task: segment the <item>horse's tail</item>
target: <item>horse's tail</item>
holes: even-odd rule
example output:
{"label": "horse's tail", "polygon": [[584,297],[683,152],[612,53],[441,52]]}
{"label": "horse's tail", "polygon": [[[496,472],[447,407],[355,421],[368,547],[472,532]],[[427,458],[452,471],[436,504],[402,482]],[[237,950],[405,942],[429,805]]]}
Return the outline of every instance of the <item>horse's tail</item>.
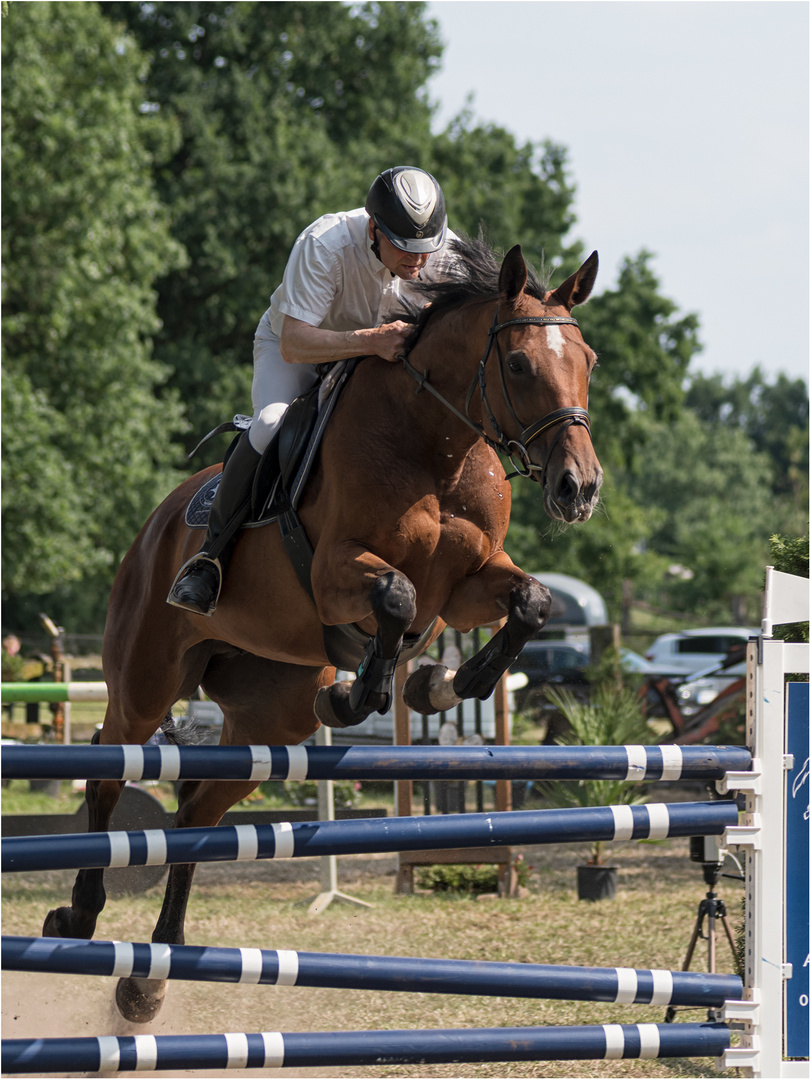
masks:
{"label": "horse's tail", "polygon": [[202,745],[206,740],[206,733],[203,727],[192,717],[182,717],[176,720],[170,711],[161,724],[157,735],[159,740],[175,746]]}

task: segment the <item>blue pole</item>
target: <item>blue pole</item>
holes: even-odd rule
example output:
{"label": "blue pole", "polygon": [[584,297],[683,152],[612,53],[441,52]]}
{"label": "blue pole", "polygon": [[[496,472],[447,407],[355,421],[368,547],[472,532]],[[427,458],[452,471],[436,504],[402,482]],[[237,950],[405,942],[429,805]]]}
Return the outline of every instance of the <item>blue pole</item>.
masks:
{"label": "blue pole", "polygon": [[176,1036],[137,1036],[60,1039],[15,1039],[3,1041],[3,1070],[9,1073],[119,1072],[137,1070],[259,1068],[345,1066],[501,1061],[571,1060],[720,1056],[730,1045],[729,1029],[723,1024],[644,1024],[530,1028],[520,1028],[291,1033],[270,1032],[251,1034]]}
{"label": "blue pole", "polygon": [[6,746],[2,756],[2,776],[7,779],[226,779],[233,780],[340,779],[437,780],[514,779],[599,779],[643,781],[696,779],[703,780],[721,779],[727,771],[747,771],[751,766],[751,754],[745,747],[613,746],[581,747],[519,747],[515,746],[449,747],[430,746],[382,748],[359,746],[346,747],[276,746],[93,746],[73,745],[69,746]]}
{"label": "blue pole", "polygon": [[243,951],[238,948],[178,946],[52,938],[8,937],[2,938],[2,968],[6,970],[144,978],[154,977],[158,964],[169,979],[375,990],[502,996],[680,1006],[714,1007],[742,996],[742,981],[734,975],[532,964],[262,950]]}
{"label": "blue pole", "polygon": [[739,821],[736,803],[727,800],[704,803],[681,803],[454,815],[438,817],[409,817],[159,830],[9,838],[2,839],[2,872],[221,861],[248,861],[256,859],[358,854],[465,847],[625,840],[697,835],[719,835]]}

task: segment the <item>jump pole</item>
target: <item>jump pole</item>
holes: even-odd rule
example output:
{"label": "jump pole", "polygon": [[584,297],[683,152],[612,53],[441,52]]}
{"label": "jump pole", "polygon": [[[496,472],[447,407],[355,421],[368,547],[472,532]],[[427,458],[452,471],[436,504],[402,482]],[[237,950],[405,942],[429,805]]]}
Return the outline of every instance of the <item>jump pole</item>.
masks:
{"label": "jump pole", "polygon": [[108,698],[107,683],[103,682],[72,682],[66,683],[26,682],[0,683],[0,694],[3,704],[22,703],[106,702]]}
{"label": "jump pole", "polygon": [[288,1033],[273,1032],[183,1036],[134,1036],[36,1040],[14,1039],[4,1042],[4,1067],[9,1073],[122,1072],[137,1070],[262,1068],[344,1066],[504,1061],[649,1059],[694,1056],[721,1056],[731,1039],[726,1024],[654,1024],[519,1028]]}
{"label": "jump pole", "polygon": [[650,839],[698,835],[721,835],[738,821],[737,803],[728,800],[702,803],[654,803],[637,806],[553,809],[416,818],[389,818],[248,825],[7,838],[2,839],[2,871],[26,872],[49,869],[70,869],[285,858],[409,851],[441,850],[453,845],[462,848],[514,845]]}
{"label": "jump pole", "polygon": [[744,747],[686,746],[530,746],[402,746],[383,748],[358,745],[342,747],[322,744],[315,746],[205,746],[139,745],[5,746],[2,757],[3,779],[42,779],[195,780],[212,779],[235,780],[438,780],[571,780],[602,779],[641,782],[723,779],[728,773],[743,774],[751,768],[752,754]]}
{"label": "jump pole", "polygon": [[741,997],[742,985],[739,976],[649,969],[600,968],[524,963],[300,952],[288,950],[269,950],[10,936],[2,938],[2,970],[98,976],[149,978],[330,988],[572,1000],[664,1006],[716,1007]]}

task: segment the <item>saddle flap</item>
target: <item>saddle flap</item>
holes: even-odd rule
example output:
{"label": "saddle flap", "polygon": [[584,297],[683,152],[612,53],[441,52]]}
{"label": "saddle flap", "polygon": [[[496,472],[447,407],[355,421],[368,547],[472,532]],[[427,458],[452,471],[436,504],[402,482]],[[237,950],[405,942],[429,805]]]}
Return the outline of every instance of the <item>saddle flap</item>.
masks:
{"label": "saddle flap", "polygon": [[[257,468],[253,489],[252,512],[244,527],[254,527],[274,521],[289,507],[298,505],[314,463],[326,425],[347,379],[355,369],[361,357],[328,365],[322,379],[309,391],[294,400],[285,413],[277,435],[267,447]],[[221,478],[217,476],[205,482],[192,498],[186,511],[185,522],[189,528],[206,528],[210,509]],[[234,420],[222,425],[206,438],[225,430],[243,430],[250,425],[250,417],[236,416]]]}

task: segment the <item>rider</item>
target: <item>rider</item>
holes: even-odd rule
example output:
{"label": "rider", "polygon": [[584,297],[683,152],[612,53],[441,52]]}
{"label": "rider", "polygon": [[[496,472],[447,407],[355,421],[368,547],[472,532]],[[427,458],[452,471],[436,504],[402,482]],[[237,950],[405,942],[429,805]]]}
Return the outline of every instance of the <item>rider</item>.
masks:
{"label": "rider", "polygon": [[[261,457],[275,435],[288,405],[317,381],[319,364],[371,354],[395,363],[401,357],[411,325],[401,320],[387,322],[403,296],[414,298],[408,282],[439,276],[450,258],[446,243],[455,237],[447,225],[444,196],[434,176],[416,167],[398,166],[382,172],[371,185],[364,208],[322,216],[300,234],[289,257],[284,276],[258,326],[254,340],[253,419],[225,463],[219,488],[212,504],[203,549],[181,568],[166,600],[171,604],[205,616],[214,613],[234,542],[232,535],[248,514],[254,474]],[[430,271],[425,268],[433,255]]]}

